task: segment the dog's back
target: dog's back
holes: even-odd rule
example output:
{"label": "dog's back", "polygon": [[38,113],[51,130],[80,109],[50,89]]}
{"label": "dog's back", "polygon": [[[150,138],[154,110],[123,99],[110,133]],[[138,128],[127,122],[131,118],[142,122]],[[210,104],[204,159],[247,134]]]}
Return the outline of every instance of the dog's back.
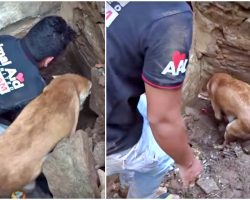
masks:
{"label": "dog's back", "polygon": [[246,83],[242,81],[235,79],[229,75],[222,73],[217,73],[211,78],[207,84],[207,90],[209,95],[216,119],[222,120],[225,115],[229,123],[227,124],[226,129],[224,135],[224,140],[223,144],[216,147],[220,149],[224,147],[231,142],[239,139],[246,140],[250,139],[250,120],[249,122],[250,116],[250,86]]}
{"label": "dog's back", "polygon": [[0,195],[8,194],[14,190],[18,189],[34,180],[41,173],[41,167],[45,157],[63,137],[65,137],[72,133],[76,127],[80,106],[80,102],[85,100],[89,93],[91,86],[91,82],[84,78],[77,75],[67,74],[53,80],[44,90],[42,94],[27,105],[17,118],[0,138]]}
{"label": "dog's back", "polygon": [[246,83],[237,79],[236,79],[229,75],[224,73],[216,73],[218,74],[214,74],[207,84],[207,88],[208,94],[211,99],[224,113],[228,115],[232,115],[240,117],[240,115],[245,115],[246,112],[250,113],[250,86]]}

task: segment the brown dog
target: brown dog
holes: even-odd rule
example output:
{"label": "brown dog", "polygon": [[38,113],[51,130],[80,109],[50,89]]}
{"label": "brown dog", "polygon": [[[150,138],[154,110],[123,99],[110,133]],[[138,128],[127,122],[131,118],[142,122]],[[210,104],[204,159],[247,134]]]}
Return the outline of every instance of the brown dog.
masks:
{"label": "brown dog", "polygon": [[81,106],[90,92],[91,82],[83,77],[71,74],[67,74],[56,77],[44,90],[43,93],[28,104],[16,119],[0,138],[0,196],[7,195],[14,191],[35,180],[36,178],[41,172],[43,162],[47,155],[61,139],[69,135],[75,131]]}
{"label": "brown dog", "polygon": [[223,115],[224,113],[230,123],[227,125],[225,130],[223,148],[227,144],[236,140],[237,139],[241,139],[245,140],[250,139],[250,85],[242,81],[238,80],[227,74],[223,73],[215,73],[212,77],[207,83],[207,87],[208,99],[210,99],[215,114],[215,118],[219,120],[223,119]]}

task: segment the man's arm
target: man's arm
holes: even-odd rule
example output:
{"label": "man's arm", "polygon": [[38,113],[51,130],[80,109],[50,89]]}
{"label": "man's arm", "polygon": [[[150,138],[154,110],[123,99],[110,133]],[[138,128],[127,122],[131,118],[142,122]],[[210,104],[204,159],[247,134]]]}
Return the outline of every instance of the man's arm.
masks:
{"label": "man's arm", "polygon": [[185,187],[194,182],[197,177],[200,173],[202,169],[202,164],[201,166],[200,161],[195,158],[192,150],[189,145],[184,123],[183,119],[181,115],[181,89],[159,89],[151,86],[145,83],[146,94],[147,98],[147,113],[151,128],[154,136],[160,147],[170,156],[174,159],[176,163],[180,170],[180,175],[183,181]]}

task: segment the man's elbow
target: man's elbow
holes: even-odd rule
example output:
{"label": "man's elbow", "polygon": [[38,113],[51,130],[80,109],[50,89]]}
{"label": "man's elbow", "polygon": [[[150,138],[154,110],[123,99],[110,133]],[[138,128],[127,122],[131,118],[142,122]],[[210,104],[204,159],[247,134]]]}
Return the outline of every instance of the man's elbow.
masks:
{"label": "man's elbow", "polygon": [[181,115],[171,115],[168,113],[165,115],[160,115],[148,113],[148,120],[151,126],[154,125],[152,126],[164,125],[162,124],[168,125],[166,124],[173,126],[179,126],[183,127],[183,119]]}
{"label": "man's elbow", "polygon": [[149,113],[148,114],[148,120],[150,124],[155,125],[163,123],[171,123],[172,119],[167,115],[163,116],[165,115],[160,115]]}

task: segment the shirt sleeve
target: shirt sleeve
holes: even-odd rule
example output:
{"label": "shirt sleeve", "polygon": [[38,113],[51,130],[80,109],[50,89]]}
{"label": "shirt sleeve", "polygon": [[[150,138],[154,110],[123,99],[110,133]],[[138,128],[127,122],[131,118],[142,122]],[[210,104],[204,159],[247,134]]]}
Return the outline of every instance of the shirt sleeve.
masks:
{"label": "shirt sleeve", "polygon": [[162,18],[152,23],[148,28],[145,35],[143,43],[144,52],[144,62],[142,75],[142,79],[148,84],[154,87],[159,88],[166,88],[168,89],[181,87],[184,80],[187,67],[189,59],[189,51],[191,46],[192,38],[192,12],[185,12],[178,14]]}

